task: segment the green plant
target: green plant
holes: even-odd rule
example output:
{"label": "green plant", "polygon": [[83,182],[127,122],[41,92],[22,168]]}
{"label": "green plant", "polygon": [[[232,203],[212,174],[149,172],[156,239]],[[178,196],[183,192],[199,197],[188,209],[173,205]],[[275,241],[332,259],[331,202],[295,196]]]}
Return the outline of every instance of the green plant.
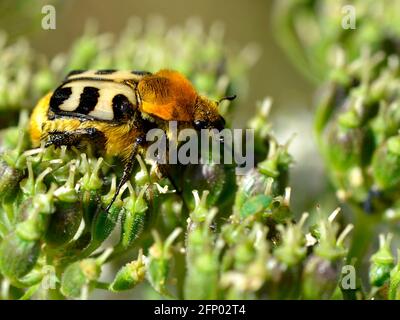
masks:
{"label": "green plant", "polygon": [[[135,68],[153,71],[166,66],[176,69],[186,74],[201,92],[215,98],[238,91],[244,87],[245,74],[252,62],[251,56],[226,52],[220,44],[222,37],[219,25],[215,25],[207,35],[197,21],[189,21],[186,27],[162,31],[160,20],[151,20],[145,31],[141,31],[140,21],[134,19],[118,39],[112,40],[109,35],[96,35],[92,24],[66,56],[58,56],[49,61],[35,57],[36,53],[21,41],[4,47],[2,54],[10,57],[10,63],[2,67],[5,79],[16,79],[16,82],[5,81],[3,99],[0,99],[0,110],[5,113],[15,109],[15,115],[20,114],[18,125],[5,128],[1,133],[1,179],[0,269],[3,279],[3,298],[86,298],[93,288],[105,289],[115,292],[132,289],[146,278],[157,294],[167,297],[191,298],[266,297],[265,283],[270,280],[278,287],[281,275],[286,273],[286,259],[291,267],[305,259],[306,244],[303,232],[293,225],[285,226],[292,218],[289,203],[290,193],[287,187],[288,172],[291,159],[286,146],[280,146],[271,135],[267,126],[269,101],[265,101],[250,124],[256,131],[258,167],[237,181],[232,166],[209,163],[176,168],[178,173],[172,177],[183,192],[177,195],[168,179],[160,179],[152,166],[141,159],[131,182],[127,184],[108,214],[101,210],[115,192],[117,178],[121,175],[117,159],[96,158],[90,150],[42,148],[31,150],[27,129],[28,110],[32,108],[36,99],[55,85],[67,71],[72,69],[119,68]],[[100,281],[102,266],[112,261],[119,261],[120,269],[110,283]],[[280,232],[297,232],[297,238],[280,248]],[[125,265],[121,262],[124,255],[139,257]],[[8,126],[15,123],[15,117],[8,117],[1,125]],[[224,105],[222,111],[229,120],[232,109]],[[175,47],[179,42],[181,58],[176,60]],[[19,95],[11,95],[13,86],[19,88]],[[292,252],[291,246],[295,244],[301,253]],[[264,259],[271,257],[271,266],[266,264]],[[272,256],[277,247],[277,259]],[[108,244],[110,236],[115,244]],[[300,277],[300,269],[293,271]],[[16,77],[23,70],[24,76]],[[53,286],[42,285],[50,282]],[[211,287],[209,277],[213,279]]]}
{"label": "green plant", "polygon": [[[373,256],[368,254],[378,227],[385,229],[398,220],[398,165],[399,146],[397,117],[398,57],[396,52],[386,50],[381,32],[373,33],[363,54],[357,52],[357,43],[364,42],[365,38],[332,30],[339,17],[330,15],[326,27],[316,24],[329,10],[316,11],[316,1],[282,1],[277,17],[286,47],[302,55],[313,74],[326,80],[317,109],[315,125],[319,145],[325,160],[328,174],[340,201],[352,208],[354,221],[347,223],[349,216],[338,209],[331,213],[318,208],[300,216],[291,206],[290,167],[294,160],[289,152],[289,143],[280,144],[272,134],[269,114],[271,99],[260,102],[246,126],[254,130],[256,166],[242,176],[236,176],[233,166],[208,162],[200,165],[172,166],[170,178],[161,178],[153,165],[140,156],[133,175],[107,214],[103,209],[110,201],[122,172],[120,159],[98,157],[91,149],[42,148],[32,149],[27,131],[29,113],[38,98],[53,88],[71,69],[140,69],[152,71],[167,67],[185,73],[200,92],[215,99],[236,92],[241,98],[238,102],[222,105],[220,110],[231,124],[235,106],[246,106],[246,76],[257,54],[252,48],[237,52],[224,45],[221,25],[215,24],[207,33],[197,20],[190,20],[182,27],[166,28],[160,19],[151,19],[143,29],[141,20],[133,18],[119,37],[97,33],[93,24],[89,24],[86,31],[67,53],[48,59],[38,54],[23,40],[8,43],[3,34],[0,49],[0,60],[7,62],[0,66],[0,250],[1,299],[85,299],[103,289],[114,295],[129,290],[137,297],[192,299],[397,299],[399,295],[399,266],[391,250],[391,243],[397,232],[380,237],[380,247]],[[296,19],[307,22],[322,33],[311,44],[301,37]],[[366,10],[362,12],[362,30],[378,25],[381,17]],[[348,288],[346,271],[355,266],[354,285]],[[325,55],[333,55],[333,65],[323,60]],[[319,5],[329,9],[333,2],[321,1]],[[388,22],[382,30],[390,29],[392,25]]]}

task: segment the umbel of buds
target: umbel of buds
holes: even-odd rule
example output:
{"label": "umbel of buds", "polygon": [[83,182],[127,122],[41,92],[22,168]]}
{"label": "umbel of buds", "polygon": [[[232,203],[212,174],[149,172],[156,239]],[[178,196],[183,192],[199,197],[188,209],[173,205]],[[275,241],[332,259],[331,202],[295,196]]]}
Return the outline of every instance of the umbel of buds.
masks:
{"label": "umbel of buds", "polygon": [[398,17],[399,4],[394,1],[354,0],[350,2],[345,0],[332,1],[328,0],[321,0],[316,4],[306,0],[284,0],[275,2],[274,21],[276,38],[296,66],[311,80],[317,82],[326,79],[332,72],[331,68],[335,50],[339,47],[344,48],[349,60],[357,59],[360,48],[367,46],[373,50],[383,50],[388,54],[399,54],[398,39]]}
{"label": "umbel of buds", "polygon": [[351,63],[345,61],[344,53],[338,52],[334,76],[327,85],[321,97],[316,119],[316,127],[322,151],[333,180],[337,189],[337,194],[341,200],[354,203],[369,213],[377,212],[381,214],[388,210],[396,210],[397,191],[400,181],[399,171],[400,153],[398,132],[400,124],[396,116],[397,105],[400,101],[394,99],[400,84],[398,78],[399,70],[399,58],[395,56],[386,57],[382,52],[374,53],[366,50],[363,55]]}
{"label": "umbel of buds", "polygon": [[[358,274],[365,274],[366,256],[379,227],[383,225],[390,228],[400,221],[399,201],[400,183],[400,127],[399,98],[400,52],[398,44],[400,39],[399,24],[399,2],[377,2],[372,0],[338,1],[321,0],[315,3],[305,0],[284,0],[276,3],[275,20],[277,38],[295,64],[305,75],[316,83],[323,81],[324,85],[320,88],[315,117],[315,130],[320,150],[324,158],[326,170],[330,177],[338,199],[347,204],[353,214],[355,228],[351,246],[346,259],[349,265],[355,265]],[[392,236],[384,237],[380,235],[380,249],[370,258],[369,285],[366,276],[363,280],[366,287],[373,286],[368,296],[386,299],[389,278],[396,278],[393,256],[389,247]],[[397,289],[393,289],[389,295],[393,298]],[[396,280],[393,279],[391,288],[396,288]]]}

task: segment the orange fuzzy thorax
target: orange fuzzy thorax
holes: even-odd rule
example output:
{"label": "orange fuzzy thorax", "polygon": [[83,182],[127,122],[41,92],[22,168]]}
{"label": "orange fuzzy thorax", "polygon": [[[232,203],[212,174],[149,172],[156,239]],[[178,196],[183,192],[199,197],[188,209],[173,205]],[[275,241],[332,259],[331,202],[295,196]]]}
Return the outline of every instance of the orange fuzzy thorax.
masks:
{"label": "orange fuzzy thorax", "polygon": [[181,74],[175,71],[166,70],[162,70],[141,80],[138,86],[138,91],[142,102],[141,107],[142,111],[168,121],[172,120],[181,121],[192,121],[193,119],[194,107],[198,96],[192,84]]}

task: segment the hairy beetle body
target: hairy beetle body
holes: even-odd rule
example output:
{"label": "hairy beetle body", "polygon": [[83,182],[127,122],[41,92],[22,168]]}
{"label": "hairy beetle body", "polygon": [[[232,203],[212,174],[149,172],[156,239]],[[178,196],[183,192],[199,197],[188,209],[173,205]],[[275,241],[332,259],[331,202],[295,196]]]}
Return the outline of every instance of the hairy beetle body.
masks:
{"label": "hairy beetle body", "polygon": [[136,155],[146,148],[145,136],[149,129],[157,127],[167,130],[169,121],[177,121],[181,127],[192,127],[196,129],[223,129],[224,121],[217,109],[219,103],[198,95],[193,86],[185,77],[176,71],[162,70],[154,74],[141,71],[90,70],[88,71],[72,71],[60,86],[39,101],[32,114],[30,124],[30,134],[33,145],[37,147],[44,140],[46,146],[78,146],[86,143],[93,144],[107,154],[121,157],[125,162],[124,174],[118,186],[114,201],[121,187],[129,178]]}

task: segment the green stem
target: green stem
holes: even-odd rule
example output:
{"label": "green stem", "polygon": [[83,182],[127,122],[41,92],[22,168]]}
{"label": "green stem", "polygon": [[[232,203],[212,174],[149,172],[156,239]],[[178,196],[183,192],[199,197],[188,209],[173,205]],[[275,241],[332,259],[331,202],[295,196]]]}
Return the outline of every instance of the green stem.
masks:
{"label": "green stem", "polygon": [[[351,206],[354,213],[355,218],[354,225],[355,226],[353,234],[352,241],[346,260],[346,264],[355,266],[357,276],[360,277],[363,262],[365,257],[372,242],[371,239],[374,235],[376,228],[380,221],[380,213],[367,213],[358,206],[354,204]],[[343,291],[344,299],[356,299],[355,290],[348,290],[350,293]]]}
{"label": "green stem", "polygon": [[95,282],[94,283],[94,284],[97,289],[108,290],[109,290],[109,288],[110,284],[105,282],[97,281]]}
{"label": "green stem", "polygon": [[354,258],[357,259],[355,265],[358,270],[363,261],[363,259],[371,243],[370,239],[374,234],[376,219],[375,214],[368,214],[362,210],[358,207],[352,206],[353,211],[355,215],[354,229],[351,247],[348,253],[347,259],[347,263],[351,263]]}
{"label": "green stem", "polygon": [[38,290],[40,286],[40,284],[37,284],[37,285],[30,287],[19,300],[27,300],[31,299],[31,298]]}

